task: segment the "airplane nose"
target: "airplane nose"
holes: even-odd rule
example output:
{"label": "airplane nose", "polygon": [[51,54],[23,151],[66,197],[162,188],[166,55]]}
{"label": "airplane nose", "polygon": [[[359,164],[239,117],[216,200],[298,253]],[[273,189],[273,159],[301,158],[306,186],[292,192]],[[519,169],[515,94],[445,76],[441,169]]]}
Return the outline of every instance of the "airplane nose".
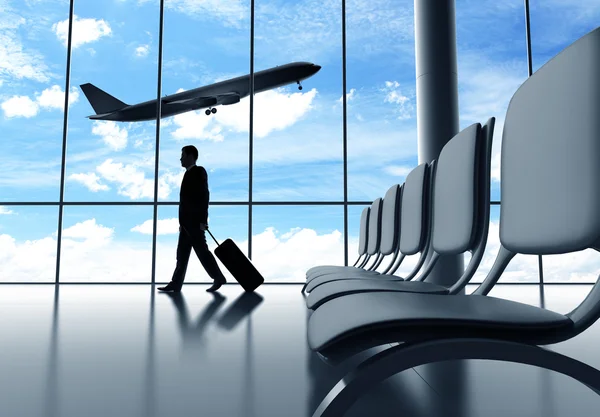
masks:
{"label": "airplane nose", "polygon": [[321,66],[319,65],[313,64],[313,66],[315,70],[315,72],[318,72],[321,68]]}

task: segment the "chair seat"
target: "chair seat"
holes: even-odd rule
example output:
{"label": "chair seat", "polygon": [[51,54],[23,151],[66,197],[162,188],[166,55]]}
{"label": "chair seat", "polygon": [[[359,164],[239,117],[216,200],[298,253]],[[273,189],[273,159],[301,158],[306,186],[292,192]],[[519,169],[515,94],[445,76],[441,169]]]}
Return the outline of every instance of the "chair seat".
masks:
{"label": "chair seat", "polygon": [[384,274],[374,271],[367,271],[363,272],[357,271],[349,271],[347,272],[331,273],[319,276],[313,279],[308,280],[307,284],[306,291],[310,292],[316,288],[316,287],[329,282],[344,280],[359,280],[363,279],[370,280],[403,281],[403,278],[395,275]]}
{"label": "chair seat", "polygon": [[307,277],[312,274],[319,271],[323,270],[325,271],[339,268],[343,268],[345,266],[337,265],[322,265],[318,266],[312,267],[311,268],[307,270],[306,275]]}
{"label": "chair seat", "polygon": [[316,270],[311,273],[307,273],[307,283],[314,279],[320,276],[332,274],[343,273],[356,273],[354,272],[362,273],[379,274],[379,272],[364,269],[350,266],[340,266],[336,267],[332,267],[324,268]]}
{"label": "chair seat", "polygon": [[482,337],[518,341],[526,343],[542,344],[572,327],[573,323],[569,317],[548,310],[494,297],[474,295],[442,295],[409,293],[371,292],[343,296],[327,302],[313,312],[308,322],[308,342],[311,349],[322,352],[326,349],[336,350],[336,346],[359,345],[379,346],[387,343],[447,337]]}
{"label": "chair seat", "polygon": [[328,282],[317,287],[308,295],[306,302],[309,309],[315,309],[319,307],[324,303],[336,298],[347,295],[356,293],[373,292],[406,292],[436,294],[448,294],[448,288],[443,286],[424,281],[398,281],[367,279],[351,279]]}

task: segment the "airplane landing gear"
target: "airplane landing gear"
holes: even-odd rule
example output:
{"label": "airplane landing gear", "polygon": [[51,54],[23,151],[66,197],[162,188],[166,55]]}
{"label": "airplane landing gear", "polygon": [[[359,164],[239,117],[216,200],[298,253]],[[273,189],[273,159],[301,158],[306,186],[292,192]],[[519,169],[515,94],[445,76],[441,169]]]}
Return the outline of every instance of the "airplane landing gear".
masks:
{"label": "airplane landing gear", "polygon": [[205,112],[205,113],[208,117],[211,113],[214,114],[218,111],[217,110],[216,108],[208,108],[210,109],[206,109]]}
{"label": "airplane landing gear", "polygon": [[211,111],[214,115],[217,111],[217,109],[216,108],[212,108]]}
{"label": "airplane landing gear", "polygon": [[300,81],[297,81],[298,86],[298,90],[302,90],[302,86]]}

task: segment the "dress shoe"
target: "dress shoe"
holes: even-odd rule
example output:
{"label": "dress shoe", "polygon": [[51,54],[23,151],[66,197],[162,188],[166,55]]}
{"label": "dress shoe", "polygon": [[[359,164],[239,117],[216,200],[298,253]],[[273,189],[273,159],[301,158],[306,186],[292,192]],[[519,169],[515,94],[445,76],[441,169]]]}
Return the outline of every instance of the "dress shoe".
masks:
{"label": "dress shoe", "polygon": [[215,281],[211,287],[206,290],[208,292],[214,292],[218,290],[222,285],[226,283],[226,279],[224,278],[221,280],[215,280]]}
{"label": "dress shoe", "polygon": [[156,288],[160,291],[165,292],[177,292],[177,293],[181,291],[181,287],[179,287],[172,283],[169,283],[169,284],[163,287],[160,287]]}

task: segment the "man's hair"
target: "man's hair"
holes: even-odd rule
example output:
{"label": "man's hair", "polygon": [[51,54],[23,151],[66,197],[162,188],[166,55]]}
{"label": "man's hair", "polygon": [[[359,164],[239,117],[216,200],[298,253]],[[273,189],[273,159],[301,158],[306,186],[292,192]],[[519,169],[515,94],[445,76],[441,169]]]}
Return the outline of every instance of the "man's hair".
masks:
{"label": "man's hair", "polygon": [[192,145],[187,145],[182,148],[182,150],[185,154],[194,156],[193,157],[195,161],[196,160],[198,159],[198,151],[196,147]]}

